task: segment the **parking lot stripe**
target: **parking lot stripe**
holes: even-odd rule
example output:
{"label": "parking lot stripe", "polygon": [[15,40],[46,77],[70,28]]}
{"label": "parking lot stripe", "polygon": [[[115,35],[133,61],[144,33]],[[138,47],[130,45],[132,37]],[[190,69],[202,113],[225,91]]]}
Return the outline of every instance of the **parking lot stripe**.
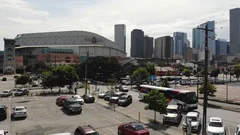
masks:
{"label": "parking lot stripe", "polygon": [[37,100],[39,99],[35,96],[33,96],[35,100]]}
{"label": "parking lot stripe", "polygon": [[41,104],[39,104],[42,110],[46,113],[48,117],[50,117],[49,113],[45,110],[43,105]]}
{"label": "parking lot stripe", "polygon": [[113,120],[118,123],[122,123],[122,122],[114,118]]}
{"label": "parking lot stripe", "polygon": [[118,133],[114,131],[108,127],[106,128],[115,134],[116,134]]}
{"label": "parking lot stripe", "polygon": [[227,126],[229,135],[231,135],[231,132],[229,126],[228,128]]}

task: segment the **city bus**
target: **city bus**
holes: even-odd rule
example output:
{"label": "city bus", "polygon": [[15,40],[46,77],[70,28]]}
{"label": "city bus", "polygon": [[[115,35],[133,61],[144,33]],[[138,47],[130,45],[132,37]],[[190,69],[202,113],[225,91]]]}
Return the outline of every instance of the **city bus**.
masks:
{"label": "city bus", "polygon": [[168,100],[169,104],[174,104],[181,105],[182,109],[185,111],[196,109],[197,109],[198,105],[198,101],[196,95],[196,93],[192,91],[180,90],[178,90],[171,88],[162,87],[149,85],[140,85],[139,92],[139,100],[144,100],[144,96],[150,92],[152,90],[157,90],[162,93],[164,94],[164,95]]}

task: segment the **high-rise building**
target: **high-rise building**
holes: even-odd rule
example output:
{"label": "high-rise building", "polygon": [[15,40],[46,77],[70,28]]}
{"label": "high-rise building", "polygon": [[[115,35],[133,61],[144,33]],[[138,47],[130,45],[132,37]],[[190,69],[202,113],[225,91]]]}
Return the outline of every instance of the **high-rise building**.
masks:
{"label": "high-rise building", "polygon": [[231,9],[230,12],[230,54],[233,54],[240,53],[240,8],[234,8],[236,9]]}
{"label": "high-rise building", "polygon": [[116,24],[114,30],[114,39],[115,43],[121,47],[122,51],[126,52],[126,26],[123,24]]}
{"label": "high-rise building", "polygon": [[[205,59],[204,55],[205,53],[205,31],[203,30],[198,29],[194,28],[193,31],[193,40],[192,45],[193,43],[193,48],[196,49],[200,50],[199,53],[199,57],[198,57],[200,61],[201,61]],[[207,23],[208,27],[208,29],[210,29],[213,31],[208,31],[208,40],[209,56],[209,60],[212,60],[212,56],[215,55],[216,55],[216,51],[215,38],[215,21],[209,21],[205,23],[204,23],[199,26],[201,28],[205,28]]]}
{"label": "high-rise building", "polygon": [[163,36],[165,37],[160,37],[155,39],[154,57],[155,58],[164,59],[168,59],[173,58],[173,38],[170,36]]}
{"label": "high-rise building", "polygon": [[153,37],[151,37],[145,36],[144,39],[144,55],[143,53],[144,57],[145,58],[152,58],[153,52]]}
{"label": "high-rise building", "polygon": [[143,50],[144,46],[144,32],[142,30],[138,29],[134,29],[131,33],[131,57],[136,57],[143,58],[143,54],[144,54],[143,52],[144,48]]}
{"label": "high-rise building", "polygon": [[173,35],[173,43],[174,41],[173,50],[173,57],[177,59],[181,59],[184,58],[185,52],[186,54],[187,42],[187,34],[183,32],[174,32]]}
{"label": "high-rise building", "polygon": [[199,29],[195,28],[193,28],[192,33],[192,48],[197,49],[201,50],[199,49],[201,48],[200,45],[200,39],[203,39],[201,38],[203,35],[202,31],[201,33]]}
{"label": "high-rise building", "polygon": [[228,51],[228,41],[223,39],[217,39],[216,42],[216,55],[227,55],[228,54],[227,49]]}

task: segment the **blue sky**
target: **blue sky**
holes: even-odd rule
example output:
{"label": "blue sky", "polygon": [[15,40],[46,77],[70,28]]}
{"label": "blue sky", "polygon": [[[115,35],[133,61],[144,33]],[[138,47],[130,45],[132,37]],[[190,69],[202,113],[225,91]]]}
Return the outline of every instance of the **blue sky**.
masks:
{"label": "blue sky", "polygon": [[[0,9],[0,38],[14,38],[17,34],[33,32],[39,32],[73,30],[82,30],[94,32],[102,35],[112,40],[113,40],[114,30],[114,24],[121,23],[126,24],[127,30],[127,53],[130,49],[130,34],[131,30],[136,28],[141,29],[145,32],[145,34],[156,38],[162,36],[168,35],[172,36],[172,33],[176,31],[186,32],[190,41],[192,40],[192,28],[196,27],[200,24],[210,20],[214,20],[217,22],[216,29],[217,38],[229,39],[229,9],[233,8],[240,7],[240,0],[1,0]],[[3,50],[3,40],[0,40],[0,50]]]}

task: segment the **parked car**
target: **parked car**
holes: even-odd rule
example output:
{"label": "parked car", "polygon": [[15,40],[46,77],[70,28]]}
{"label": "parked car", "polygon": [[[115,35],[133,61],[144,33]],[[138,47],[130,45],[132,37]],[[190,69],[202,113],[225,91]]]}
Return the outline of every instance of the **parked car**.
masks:
{"label": "parked car", "polygon": [[217,117],[210,117],[207,125],[207,134],[213,134],[224,135],[226,134],[225,127],[223,123],[223,120],[221,118]]}
{"label": "parked car", "polygon": [[99,134],[92,126],[88,125],[83,125],[85,126],[80,126],[75,129],[74,134],[75,135],[99,135]]}
{"label": "parked car", "polygon": [[120,97],[118,101],[118,105],[121,106],[126,106],[132,103],[132,96],[130,95],[124,95]]}
{"label": "parked car", "polygon": [[84,104],[84,99],[79,95],[74,95],[71,97],[77,101],[82,105]]}
{"label": "parked car", "polygon": [[115,93],[110,97],[109,102],[112,103],[118,103],[119,98],[124,95],[126,95],[126,93],[121,92],[117,92]]}
{"label": "parked car", "polygon": [[7,117],[7,107],[3,105],[0,105],[0,119],[6,119]]}
{"label": "parked car", "polygon": [[57,98],[56,101],[56,105],[61,106],[62,106],[64,102],[68,99],[68,96],[61,96]]}
{"label": "parked car", "polygon": [[182,127],[184,131],[185,129],[186,131],[186,120],[187,118],[191,119],[191,127],[192,131],[200,131],[201,129],[201,122],[200,113],[198,112],[188,112],[184,120],[183,121]]}
{"label": "parked car", "polygon": [[125,86],[121,86],[119,89],[119,91],[124,92],[128,92],[130,90]]}
{"label": "parked car", "polygon": [[23,106],[16,106],[18,107],[14,107],[13,110],[12,117],[15,118],[23,118],[21,117],[26,118],[27,116],[27,108]]}
{"label": "parked car", "polygon": [[182,117],[181,113],[182,109],[181,111],[181,106],[177,105],[168,105],[166,109],[167,109],[167,114],[164,114],[163,117],[163,124],[165,124],[167,122],[175,123],[176,124],[180,122]]}
{"label": "parked car", "polygon": [[104,97],[105,102],[106,101],[110,101],[109,100],[112,95],[114,95],[115,91],[110,91],[106,93]]}
{"label": "parked car", "polygon": [[1,92],[0,95],[1,97],[5,97],[12,96],[12,94],[13,94],[11,90],[5,90]]}
{"label": "parked car", "polygon": [[122,124],[118,126],[118,135],[150,135],[150,132],[139,123],[133,122],[132,123]]}
{"label": "parked car", "polygon": [[14,96],[21,96],[28,95],[29,91],[27,88],[21,88],[23,89],[18,89],[14,94]]}
{"label": "parked car", "polygon": [[240,125],[238,125],[235,132],[235,135],[240,135]]}
{"label": "parked car", "polygon": [[93,95],[89,94],[85,94],[81,97],[83,98],[85,103],[94,103],[95,101],[95,97]]}
{"label": "parked car", "polygon": [[82,112],[82,108],[79,102],[76,100],[72,98],[68,98],[64,103],[63,105],[63,109],[67,111],[66,112],[69,114],[74,113],[81,113]]}
{"label": "parked car", "polygon": [[8,78],[4,77],[3,76],[2,81],[7,81],[7,79]]}
{"label": "parked car", "polygon": [[100,91],[98,95],[98,98],[103,99],[106,95],[106,94],[110,92],[108,91],[104,92],[106,91]]}
{"label": "parked car", "polygon": [[0,135],[7,135],[8,133],[8,131],[4,130],[0,130]]}

